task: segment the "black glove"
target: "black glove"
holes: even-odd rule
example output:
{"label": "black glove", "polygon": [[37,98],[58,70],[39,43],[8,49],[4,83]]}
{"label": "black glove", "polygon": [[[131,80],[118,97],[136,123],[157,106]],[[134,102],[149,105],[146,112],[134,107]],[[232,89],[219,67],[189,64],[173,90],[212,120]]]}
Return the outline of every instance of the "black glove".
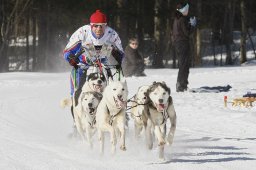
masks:
{"label": "black glove", "polygon": [[118,70],[122,69],[121,68],[121,64],[118,64],[114,67]]}
{"label": "black glove", "polygon": [[75,59],[70,59],[69,62],[69,64],[75,68],[76,70],[78,67],[78,65],[76,64],[78,64]]}
{"label": "black glove", "polygon": [[122,59],[123,57],[123,53],[116,48],[113,48],[112,53],[111,51],[112,56],[113,56],[120,66],[121,66]]}
{"label": "black glove", "polygon": [[78,67],[77,63],[78,64],[79,63],[79,59],[73,54],[70,54],[69,57],[69,64],[75,68],[76,70]]}

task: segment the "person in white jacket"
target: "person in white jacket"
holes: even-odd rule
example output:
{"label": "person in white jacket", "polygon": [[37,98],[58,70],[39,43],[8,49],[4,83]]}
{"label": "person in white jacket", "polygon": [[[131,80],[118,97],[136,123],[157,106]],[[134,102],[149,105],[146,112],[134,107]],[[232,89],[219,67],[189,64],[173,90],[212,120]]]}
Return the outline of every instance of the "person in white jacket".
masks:
{"label": "person in white jacket", "polygon": [[[86,78],[87,71],[84,66],[89,66],[93,63],[93,59],[86,56],[86,52],[84,52],[84,49],[89,50],[96,50],[91,48],[85,48],[88,47],[101,47],[105,44],[111,44],[112,49],[111,56],[107,56],[100,59],[103,64],[108,64],[112,60],[111,64],[115,64],[116,69],[120,69],[122,60],[124,56],[124,52],[122,46],[120,38],[116,31],[107,25],[107,20],[106,15],[99,10],[96,10],[90,17],[90,24],[82,26],[73,33],[70,38],[69,41],[64,50],[64,58],[73,68],[71,72],[70,80],[71,86],[71,97],[73,96],[75,89],[80,89],[85,82]],[[108,70],[109,76],[112,76],[110,70]],[[79,67],[82,63],[83,65],[83,68]],[[88,50],[87,53],[91,53]],[[110,59],[113,57],[115,59]]]}

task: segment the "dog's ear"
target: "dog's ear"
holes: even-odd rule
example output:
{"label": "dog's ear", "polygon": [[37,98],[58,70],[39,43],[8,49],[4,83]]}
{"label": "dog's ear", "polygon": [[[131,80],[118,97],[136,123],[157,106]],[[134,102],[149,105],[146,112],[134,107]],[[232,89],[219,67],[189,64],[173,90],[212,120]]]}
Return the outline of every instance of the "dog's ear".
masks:
{"label": "dog's ear", "polygon": [[88,81],[92,78],[94,73],[90,73],[92,74],[89,74],[87,79]]}
{"label": "dog's ear", "polygon": [[139,86],[137,90],[137,94],[138,93],[143,86]]}
{"label": "dog's ear", "polygon": [[124,77],[121,81],[122,84],[125,85],[126,89],[128,87],[127,84],[127,82],[125,78]]}
{"label": "dog's ear", "polygon": [[170,96],[171,93],[171,90],[168,86],[167,88],[169,90],[167,90]]}
{"label": "dog's ear", "polygon": [[162,81],[162,84],[166,85],[165,81]]}
{"label": "dog's ear", "polygon": [[158,82],[154,81],[153,84],[154,85]]}
{"label": "dog's ear", "polygon": [[173,104],[173,100],[171,96],[169,96],[168,101],[169,105],[172,105]]}
{"label": "dog's ear", "polygon": [[151,89],[152,86],[150,86],[145,93],[146,97],[150,98],[149,97],[149,93]]}

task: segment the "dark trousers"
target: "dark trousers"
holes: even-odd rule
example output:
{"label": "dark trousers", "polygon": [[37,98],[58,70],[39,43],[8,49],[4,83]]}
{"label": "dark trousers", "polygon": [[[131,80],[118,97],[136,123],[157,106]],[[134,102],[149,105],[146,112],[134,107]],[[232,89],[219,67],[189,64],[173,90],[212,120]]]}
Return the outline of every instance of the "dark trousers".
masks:
{"label": "dark trousers", "polygon": [[183,90],[187,89],[188,81],[189,71],[190,63],[189,46],[189,41],[177,41],[179,42],[175,42],[174,45],[177,56],[179,63],[178,62],[179,68],[177,80],[177,88],[181,89],[179,90]]}

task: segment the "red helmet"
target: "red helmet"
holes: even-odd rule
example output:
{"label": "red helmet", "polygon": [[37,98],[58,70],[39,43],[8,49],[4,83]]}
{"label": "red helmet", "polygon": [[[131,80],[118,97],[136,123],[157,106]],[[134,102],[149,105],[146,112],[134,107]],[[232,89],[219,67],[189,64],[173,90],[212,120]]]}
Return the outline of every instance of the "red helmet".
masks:
{"label": "red helmet", "polygon": [[90,19],[90,23],[93,24],[97,24],[95,23],[100,24],[106,24],[107,22],[107,20],[106,15],[99,10],[97,10],[91,15]]}

